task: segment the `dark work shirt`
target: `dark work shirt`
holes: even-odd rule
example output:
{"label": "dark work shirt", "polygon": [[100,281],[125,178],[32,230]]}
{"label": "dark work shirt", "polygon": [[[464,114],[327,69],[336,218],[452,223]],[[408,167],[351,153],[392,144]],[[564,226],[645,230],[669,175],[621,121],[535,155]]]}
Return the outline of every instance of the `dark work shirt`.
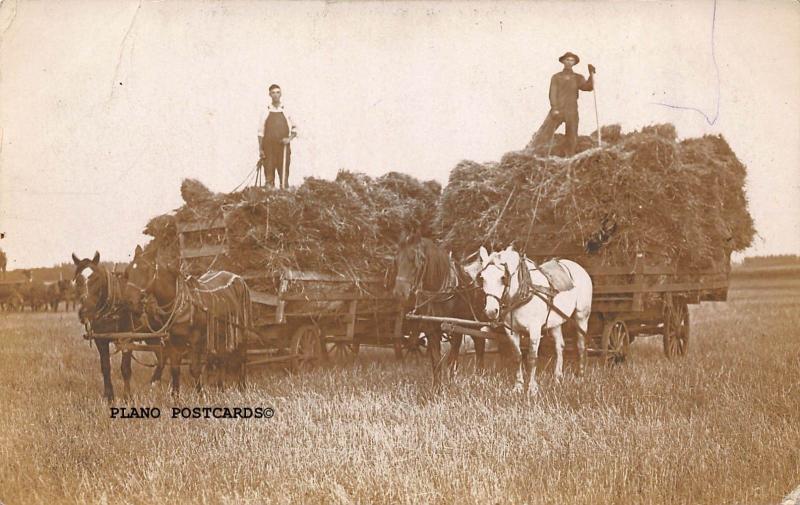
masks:
{"label": "dark work shirt", "polygon": [[553,75],[551,79],[549,95],[550,103],[552,109],[563,110],[577,110],[577,102],[579,90],[588,91],[592,91],[593,87],[593,82],[591,78],[587,81],[583,75],[575,73],[571,70],[564,70]]}

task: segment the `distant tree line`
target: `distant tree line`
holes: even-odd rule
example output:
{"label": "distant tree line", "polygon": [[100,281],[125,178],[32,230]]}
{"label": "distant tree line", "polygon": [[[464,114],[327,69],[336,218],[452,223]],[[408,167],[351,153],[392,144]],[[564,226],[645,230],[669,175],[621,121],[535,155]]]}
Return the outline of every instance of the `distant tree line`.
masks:
{"label": "distant tree line", "polygon": [[[62,263],[56,266],[24,269],[16,269],[8,271],[1,282],[22,282],[28,280],[24,272],[27,270],[31,272],[32,279],[35,281],[49,282],[56,281],[63,279],[71,280],[74,273],[74,265],[72,262]],[[101,262],[101,264],[110,270],[115,270],[122,271],[127,265],[127,263]]]}
{"label": "distant tree line", "polygon": [[749,257],[745,257],[743,261],[743,266],[752,267],[766,266],[789,265],[800,264],[800,255],[792,254],[782,254],[778,255],[756,256]]}

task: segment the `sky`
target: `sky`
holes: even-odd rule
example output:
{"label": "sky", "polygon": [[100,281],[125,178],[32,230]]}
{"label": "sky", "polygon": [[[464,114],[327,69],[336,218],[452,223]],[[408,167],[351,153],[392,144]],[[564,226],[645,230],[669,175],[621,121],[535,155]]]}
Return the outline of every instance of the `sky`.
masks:
{"label": "sky", "polygon": [[674,123],[681,138],[722,133],[748,169],[747,194],[759,236],[747,254],[800,254],[800,4],[791,1],[581,2],[177,2],[25,1],[3,0],[0,6],[0,231],[10,268],[48,266],[99,252],[104,260],[126,261],[147,237],[140,233],[149,218],[181,206],[180,181],[188,177],[198,179],[214,191],[228,192],[247,180],[257,159],[257,133],[272,82],[281,84],[285,105],[298,124],[299,137],[293,143],[291,184],[299,184],[306,175],[332,179],[340,168],[376,176],[392,170],[446,183],[450,170],[463,158],[485,163],[524,147],[547,113],[549,76],[562,69],[556,58],[568,50],[582,57],[575,70],[585,75],[587,62],[597,66],[596,93],[581,93],[579,133],[588,135],[599,124],[621,124],[625,132],[656,123]]}

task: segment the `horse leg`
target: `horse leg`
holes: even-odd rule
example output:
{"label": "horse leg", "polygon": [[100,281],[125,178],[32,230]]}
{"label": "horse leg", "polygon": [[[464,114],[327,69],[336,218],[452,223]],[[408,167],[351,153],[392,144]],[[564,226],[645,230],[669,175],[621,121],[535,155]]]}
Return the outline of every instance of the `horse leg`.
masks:
{"label": "horse leg", "polygon": [[450,349],[448,353],[448,365],[450,377],[451,380],[455,378],[458,366],[458,359],[463,338],[463,335],[459,334],[452,334],[450,340]]}
{"label": "horse leg", "polygon": [[173,398],[177,398],[179,396],[180,382],[180,370],[182,358],[182,350],[178,348],[178,346],[171,344],[168,347],[168,359],[170,363],[171,383],[172,394]]}
{"label": "horse leg", "polygon": [[246,390],[246,354],[243,349],[235,354],[235,360],[237,364],[236,370],[238,381],[238,388],[241,392]]}
{"label": "horse leg", "polygon": [[160,382],[162,376],[165,363],[164,350],[163,348],[156,353],[157,362],[150,379],[150,384],[152,387],[155,383]]}
{"label": "horse leg", "polygon": [[587,355],[586,346],[586,335],[588,331],[588,323],[589,317],[586,315],[580,315],[576,314],[575,321],[579,329],[577,332],[577,344],[579,359],[579,375],[583,375],[585,371]]}
{"label": "horse leg", "polygon": [[122,353],[121,366],[121,374],[123,379],[124,389],[124,393],[123,391],[124,398],[129,399],[131,394],[130,391],[130,383],[132,375],[132,366],[131,368],[132,352],[130,351],[126,351]]}
{"label": "horse leg", "polygon": [[555,347],[556,355],[555,376],[558,381],[563,377],[563,358],[564,338],[562,332],[561,326],[555,326],[548,331],[553,338]]}
{"label": "horse leg", "polygon": [[109,350],[109,342],[104,340],[94,340],[100,357],[100,363],[104,386],[104,396],[110,404],[114,399],[114,393],[111,378],[110,353]]}
{"label": "horse leg", "polygon": [[521,339],[519,334],[509,330],[505,330],[508,337],[508,343],[511,347],[512,357],[515,374],[515,383],[513,389],[514,392],[523,392],[524,388],[524,379],[523,368],[525,365],[525,360],[523,360],[522,350],[520,341]]}
{"label": "horse leg", "polygon": [[478,370],[483,370],[485,365],[484,359],[485,353],[486,339],[476,337],[472,337],[474,345],[475,350],[476,368]]}
{"label": "horse leg", "polygon": [[535,377],[538,354],[538,350],[541,339],[541,330],[538,326],[535,331],[528,330],[528,352],[526,358],[526,373],[524,390],[532,395],[538,394],[538,384]]}
{"label": "horse leg", "polygon": [[436,330],[426,333],[431,361],[433,377],[433,387],[436,388],[440,386],[441,358],[441,332]]}
{"label": "horse leg", "polygon": [[[199,342],[195,341],[190,350],[190,372],[195,382],[195,388],[197,392],[202,391],[202,369],[203,365],[202,360],[203,351],[202,346]],[[206,365],[210,367],[210,364]]]}

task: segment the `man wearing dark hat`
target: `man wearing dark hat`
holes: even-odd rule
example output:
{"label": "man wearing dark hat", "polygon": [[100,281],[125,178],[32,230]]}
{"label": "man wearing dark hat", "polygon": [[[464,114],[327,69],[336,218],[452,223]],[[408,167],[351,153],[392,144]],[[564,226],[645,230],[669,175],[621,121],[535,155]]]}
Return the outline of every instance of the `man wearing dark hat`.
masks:
{"label": "man wearing dark hat", "polygon": [[276,171],[279,176],[279,187],[288,186],[288,177],[291,158],[291,150],[290,143],[297,135],[297,130],[292,118],[288,115],[281,102],[282,90],[277,84],[272,84],[269,88],[271,103],[268,107],[265,115],[262,119],[259,129],[259,138],[260,156],[259,165],[264,168],[266,182],[270,185],[274,185]]}
{"label": "man wearing dark hat", "polygon": [[551,79],[549,97],[551,108],[545,120],[535,135],[533,141],[533,148],[548,144],[551,140],[555,131],[561,123],[565,123],[566,143],[566,155],[571,156],[575,154],[577,142],[578,118],[578,109],[577,102],[579,90],[586,91],[593,91],[593,76],[595,69],[593,65],[589,64],[589,80],[585,79],[583,75],[573,72],[572,67],[580,61],[578,56],[571,52],[567,52],[558,59],[564,66],[563,70],[553,75]]}

